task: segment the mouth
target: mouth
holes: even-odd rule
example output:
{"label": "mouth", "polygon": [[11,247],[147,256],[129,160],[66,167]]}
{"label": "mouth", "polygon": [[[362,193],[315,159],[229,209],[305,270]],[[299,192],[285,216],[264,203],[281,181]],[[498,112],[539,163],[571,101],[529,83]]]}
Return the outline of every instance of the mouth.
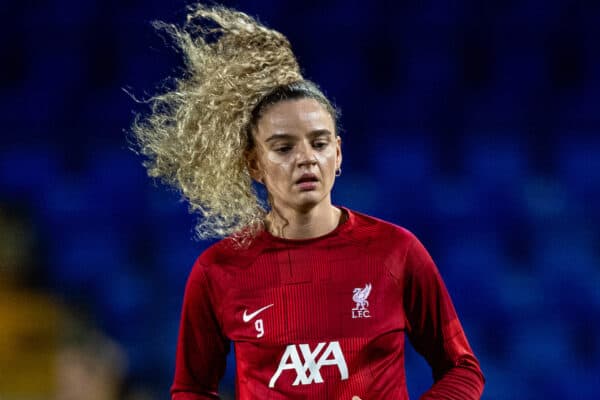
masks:
{"label": "mouth", "polygon": [[298,184],[306,182],[317,182],[318,180],[317,176],[315,174],[305,173],[296,181],[296,184]]}
{"label": "mouth", "polygon": [[311,190],[315,189],[318,182],[318,177],[314,174],[306,173],[301,176],[295,183],[295,184],[299,186],[301,190]]}

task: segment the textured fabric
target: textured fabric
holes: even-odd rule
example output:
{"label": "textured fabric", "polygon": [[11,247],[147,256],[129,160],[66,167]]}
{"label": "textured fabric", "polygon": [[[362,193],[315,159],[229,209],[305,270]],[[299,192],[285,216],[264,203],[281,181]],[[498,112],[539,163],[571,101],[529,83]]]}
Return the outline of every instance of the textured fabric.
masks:
{"label": "textured fabric", "polygon": [[349,218],[332,232],[322,237],[304,240],[281,240],[264,231],[247,249],[237,249],[226,239],[209,248],[197,260],[188,279],[184,300],[172,396],[174,400],[218,398],[218,384],[224,372],[226,356],[232,342],[235,350],[236,368],[236,397],[241,400],[258,399],[350,399],[354,394],[364,399],[408,399],[404,367],[405,335],[431,366],[435,384],[421,399],[480,399],[484,381],[478,362],[470,348],[439,272],[422,244],[407,229],[343,208]]}

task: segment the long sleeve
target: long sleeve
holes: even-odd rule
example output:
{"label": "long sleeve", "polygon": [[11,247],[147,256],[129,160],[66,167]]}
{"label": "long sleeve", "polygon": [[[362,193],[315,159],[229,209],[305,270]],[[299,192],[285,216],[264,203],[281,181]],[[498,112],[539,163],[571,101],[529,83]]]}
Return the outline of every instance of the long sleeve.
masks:
{"label": "long sleeve", "polygon": [[471,400],[480,399],[485,381],[479,363],[470,347],[447,290],[437,268],[426,250],[416,238],[406,255],[406,269],[404,299],[408,337],[414,347],[426,360],[432,369],[434,383],[430,389],[422,395],[421,400]]}
{"label": "long sleeve", "polygon": [[172,400],[193,400],[218,399],[218,384],[224,373],[226,357],[229,350],[229,340],[222,334],[210,296],[210,284],[202,264],[197,260],[188,279],[184,296],[177,349],[175,375],[171,391]]}

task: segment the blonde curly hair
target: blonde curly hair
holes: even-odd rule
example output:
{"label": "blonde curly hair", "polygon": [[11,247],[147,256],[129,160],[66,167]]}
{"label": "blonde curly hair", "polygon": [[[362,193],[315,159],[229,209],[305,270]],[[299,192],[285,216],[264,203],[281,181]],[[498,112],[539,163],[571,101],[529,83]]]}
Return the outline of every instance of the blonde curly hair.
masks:
{"label": "blonde curly hair", "polygon": [[190,7],[186,23],[182,28],[161,22],[154,23],[155,27],[166,31],[183,54],[185,65],[185,75],[175,80],[174,89],[147,99],[152,109],[146,116],[137,116],[132,127],[135,142],[140,153],[146,157],[144,164],[150,176],[156,178],[180,191],[189,204],[190,212],[199,213],[195,234],[201,239],[226,236],[234,234],[250,237],[263,228],[263,221],[267,211],[253,187],[246,161],[246,152],[253,147],[252,130],[263,111],[271,104],[286,98],[313,97],[322,103],[335,118],[337,113],[331,104],[314,84],[303,79],[299,66],[286,37],[277,31],[269,29],[244,13],[222,7],[209,7],[200,4]]}

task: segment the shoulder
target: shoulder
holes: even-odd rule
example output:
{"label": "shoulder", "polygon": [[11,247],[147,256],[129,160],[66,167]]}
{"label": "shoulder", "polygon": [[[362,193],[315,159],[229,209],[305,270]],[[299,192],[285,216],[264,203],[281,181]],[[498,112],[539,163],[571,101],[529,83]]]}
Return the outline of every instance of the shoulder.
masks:
{"label": "shoulder", "polygon": [[352,210],[348,210],[354,219],[355,231],[357,235],[368,237],[376,241],[387,244],[391,244],[402,247],[411,246],[418,241],[417,237],[407,228],[379,218]]}
{"label": "shoulder", "polygon": [[423,245],[414,233],[405,227],[365,214],[353,211],[349,211],[353,214],[355,228],[353,236],[363,243],[368,243],[367,252],[372,255],[377,254],[384,258],[387,267],[392,276],[401,279],[410,270],[418,269],[424,264],[429,264],[431,261],[429,254]]}
{"label": "shoulder", "polygon": [[231,261],[235,254],[234,249],[234,245],[230,239],[226,238],[212,244],[203,251],[198,257],[195,264],[200,264],[206,268],[215,265],[225,264]]}
{"label": "shoulder", "polygon": [[232,269],[239,269],[251,264],[261,252],[263,246],[260,237],[253,238],[245,245],[239,244],[229,236],[214,243],[207,248],[197,257],[192,270],[192,275],[203,274],[209,276],[226,273]]}

